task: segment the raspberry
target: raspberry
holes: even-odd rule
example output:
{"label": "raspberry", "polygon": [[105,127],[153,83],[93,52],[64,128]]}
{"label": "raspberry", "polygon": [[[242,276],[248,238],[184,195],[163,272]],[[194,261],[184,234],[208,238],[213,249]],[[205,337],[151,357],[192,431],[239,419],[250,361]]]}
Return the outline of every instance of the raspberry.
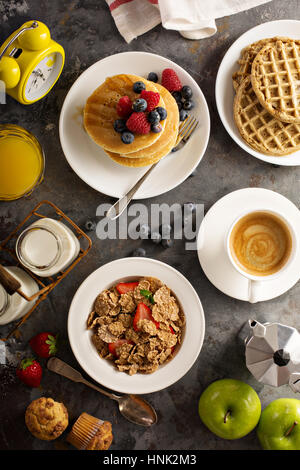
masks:
{"label": "raspberry", "polygon": [[178,91],[182,89],[182,85],[180,80],[176,73],[173,69],[167,68],[163,70],[162,75],[162,86],[163,86],[169,91]]}
{"label": "raspberry", "polygon": [[150,131],[150,125],[144,112],[133,112],[129,118],[126,123],[127,128],[132,132],[134,132],[138,134],[148,134]]}
{"label": "raspberry", "polygon": [[149,112],[153,110],[158,104],[160,100],[160,94],[152,91],[149,91],[143,90],[141,93],[140,97],[145,100],[146,100],[148,105],[147,107],[147,111]]}
{"label": "raspberry", "polygon": [[131,114],[132,110],[132,102],[128,96],[124,96],[120,98],[116,108],[117,112],[120,117],[126,118]]}

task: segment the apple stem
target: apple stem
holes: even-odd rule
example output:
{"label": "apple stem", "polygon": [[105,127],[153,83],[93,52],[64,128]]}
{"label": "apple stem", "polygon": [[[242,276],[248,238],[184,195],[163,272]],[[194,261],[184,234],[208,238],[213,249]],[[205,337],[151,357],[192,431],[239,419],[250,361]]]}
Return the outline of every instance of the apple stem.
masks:
{"label": "apple stem", "polygon": [[231,414],[231,410],[228,410],[225,415],[224,418],[224,422],[226,425],[227,417]]}
{"label": "apple stem", "polygon": [[292,425],[287,431],[284,436],[286,437],[290,435],[290,434],[294,428],[298,423],[299,422],[295,421],[294,422]]}

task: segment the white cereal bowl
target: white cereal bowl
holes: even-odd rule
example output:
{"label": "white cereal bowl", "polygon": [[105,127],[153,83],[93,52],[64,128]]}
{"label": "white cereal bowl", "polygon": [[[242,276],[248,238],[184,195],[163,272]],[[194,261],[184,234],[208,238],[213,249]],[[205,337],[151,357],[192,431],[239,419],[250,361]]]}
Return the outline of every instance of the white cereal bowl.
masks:
{"label": "white cereal bowl", "polygon": [[[187,279],[180,273],[169,265],[153,259],[131,257],[116,260],[104,265],[95,271],[81,284],[72,301],[69,312],[68,321],[68,332],[70,344],[73,352],[80,365],[95,381],[112,390],[123,393],[146,394],[161,390],[175,383],[185,375],[195,362],[200,352],[203,342],[205,330],[205,320],[202,305],[195,290]],[[92,332],[86,328],[86,321],[97,295],[103,290],[121,281],[125,281],[144,276],[152,276],[161,280],[173,291],[181,305],[186,318],[186,324],[182,343],[173,358],[152,374],[137,374],[130,376],[126,373],[118,371],[110,361],[100,358],[91,340]]]}

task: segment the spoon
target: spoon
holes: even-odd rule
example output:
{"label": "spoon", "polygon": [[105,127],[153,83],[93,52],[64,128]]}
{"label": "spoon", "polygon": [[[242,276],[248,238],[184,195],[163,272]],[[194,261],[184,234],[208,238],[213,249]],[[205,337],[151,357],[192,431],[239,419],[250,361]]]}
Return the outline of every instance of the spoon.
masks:
{"label": "spoon", "polygon": [[83,378],[80,372],[79,372],[61,360],[55,357],[51,357],[47,363],[47,368],[51,371],[63,376],[73,381],[82,383],[112,399],[118,402],[120,412],[127,420],[135,424],[146,426],[150,426],[157,422],[157,414],[151,405],[146,401],[138,396],[130,394],[129,395],[119,396],[113,393],[107,391],[95,385]]}

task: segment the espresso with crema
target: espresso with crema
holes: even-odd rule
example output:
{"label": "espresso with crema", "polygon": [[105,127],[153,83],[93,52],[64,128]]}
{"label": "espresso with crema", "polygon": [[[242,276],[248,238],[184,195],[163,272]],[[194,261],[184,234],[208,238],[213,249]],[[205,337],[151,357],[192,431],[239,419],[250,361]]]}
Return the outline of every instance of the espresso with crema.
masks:
{"label": "espresso with crema", "polygon": [[292,248],[292,237],[289,229],[285,223],[277,216],[267,212],[257,211],[246,215],[237,222],[232,231],[230,237],[230,249],[233,259],[240,268],[247,273],[256,276],[266,276],[274,274],[282,268],[286,263],[290,256]]}

